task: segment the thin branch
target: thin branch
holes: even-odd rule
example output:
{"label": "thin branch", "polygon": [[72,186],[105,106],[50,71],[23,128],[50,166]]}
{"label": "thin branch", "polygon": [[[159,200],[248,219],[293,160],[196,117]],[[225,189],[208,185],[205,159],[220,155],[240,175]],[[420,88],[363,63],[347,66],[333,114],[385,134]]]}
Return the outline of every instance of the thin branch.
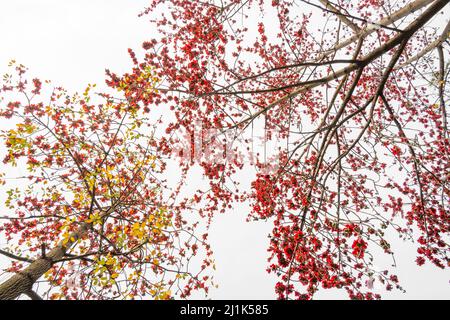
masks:
{"label": "thin branch", "polygon": [[365,37],[369,35],[379,29],[378,25],[389,25],[410,14],[418,10],[419,10],[433,2],[433,0],[417,0],[402,8],[390,15],[382,19],[363,29],[360,33],[353,36],[337,44],[332,48],[324,52],[318,60],[322,59],[328,55],[338,50],[343,48],[356,41],[361,37]]}
{"label": "thin branch", "polygon": [[403,63],[397,66],[396,69],[398,69],[404,67],[421,58],[426,54],[434,49],[439,47],[445,40],[449,38],[450,34],[450,21],[449,21],[440,36],[421,51],[416,55],[412,57]]}
{"label": "thin branch", "polygon": [[29,292],[25,292],[26,295],[32,299],[30,300],[43,300],[43,298],[37,294],[37,293],[32,290],[27,291]]}
{"label": "thin branch", "polygon": [[[445,67],[444,54],[443,49],[441,44],[437,47],[439,58],[439,79],[438,79],[440,107],[442,115],[444,132],[448,133],[447,119],[447,115],[444,97],[445,81],[444,76],[445,78]],[[448,27],[450,24],[449,22]]]}
{"label": "thin branch", "polygon": [[1,254],[10,258],[20,261],[30,263],[34,262],[34,260],[20,256],[13,254],[9,252],[5,251],[1,249],[0,250],[0,254]]}

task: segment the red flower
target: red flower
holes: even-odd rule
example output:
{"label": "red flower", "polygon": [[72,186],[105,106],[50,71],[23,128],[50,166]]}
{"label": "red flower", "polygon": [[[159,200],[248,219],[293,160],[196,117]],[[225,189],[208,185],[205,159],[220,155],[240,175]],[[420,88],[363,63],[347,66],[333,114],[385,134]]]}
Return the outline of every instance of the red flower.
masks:
{"label": "red flower", "polygon": [[401,155],[401,151],[403,151],[397,146],[395,146],[391,148],[391,152],[392,152],[394,156],[399,157]]}
{"label": "red flower", "polygon": [[367,243],[362,239],[360,237],[353,242],[352,247],[353,251],[352,252],[353,255],[358,258],[362,258],[364,257],[364,253],[367,247]]}

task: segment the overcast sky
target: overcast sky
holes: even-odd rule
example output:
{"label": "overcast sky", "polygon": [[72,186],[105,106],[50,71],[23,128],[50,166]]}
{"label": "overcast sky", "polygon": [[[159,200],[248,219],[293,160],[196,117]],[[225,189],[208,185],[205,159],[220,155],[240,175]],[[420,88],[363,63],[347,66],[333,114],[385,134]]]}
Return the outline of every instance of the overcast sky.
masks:
{"label": "overcast sky", "polygon": [[[154,31],[145,19],[136,16],[148,1],[140,0],[0,0],[0,74],[4,73],[9,60],[14,59],[28,67],[31,75],[37,75],[43,79],[51,79],[54,84],[61,85],[71,91],[82,91],[88,83],[103,84],[105,67],[119,73],[128,70],[131,65],[126,48],[140,48],[143,40],[153,37]],[[270,223],[259,222],[245,223],[248,208],[242,205],[236,207],[232,212],[216,217],[210,230],[212,247],[216,255],[217,271],[215,277],[220,287],[211,291],[210,299],[271,299],[276,298],[273,289],[276,279],[265,273],[268,242],[267,236],[271,229]],[[407,293],[393,292],[384,294],[384,298],[424,299],[450,299],[450,272],[427,266],[420,268],[415,265],[415,249],[410,245],[396,241],[392,246],[398,250],[397,259],[397,273]],[[347,294],[334,291],[321,291],[316,298],[345,298]],[[0,257],[0,266],[6,266],[6,260]],[[0,246],[4,245],[4,240],[0,239]],[[0,210],[5,209],[0,202]]]}

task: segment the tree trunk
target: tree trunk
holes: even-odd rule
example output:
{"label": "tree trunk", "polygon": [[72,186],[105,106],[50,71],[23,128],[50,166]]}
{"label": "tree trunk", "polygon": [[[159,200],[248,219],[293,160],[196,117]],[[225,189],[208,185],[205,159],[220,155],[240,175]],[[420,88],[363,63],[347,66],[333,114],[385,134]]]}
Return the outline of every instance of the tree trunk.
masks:
{"label": "tree trunk", "polygon": [[0,285],[0,300],[12,300],[17,298],[22,294],[26,294],[32,291],[32,287],[35,282],[52,267],[54,263],[63,258],[69,248],[79,239],[85,234],[90,227],[89,223],[83,223],[77,230],[70,234],[68,243],[63,244],[61,241],[56,247],[43,257],[38,258],[23,270],[18,272],[13,276],[1,284]]}

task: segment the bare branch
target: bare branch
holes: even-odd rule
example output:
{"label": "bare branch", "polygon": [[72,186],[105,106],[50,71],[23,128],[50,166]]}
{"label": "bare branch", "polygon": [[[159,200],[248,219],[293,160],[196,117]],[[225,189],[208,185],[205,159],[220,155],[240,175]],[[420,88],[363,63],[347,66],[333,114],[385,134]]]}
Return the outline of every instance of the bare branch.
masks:
{"label": "bare branch", "polygon": [[355,33],[359,33],[361,30],[359,27],[347,18],[347,15],[338,10],[332,3],[327,0],[319,0],[324,6],[332,12],[336,14],[341,21],[352,29]]}
{"label": "bare branch", "polygon": [[337,44],[332,48],[324,52],[318,59],[319,60],[336,51],[343,48],[356,41],[361,37],[365,37],[369,35],[378,29],[380,25],[387,26],[412,13],[428,5],[434,1],[432,0],[417,0],[400,9],[392,14],[365,28],[359,33]]}
{"label": "bare branch", "polygon": [[35,292],[32,290],[30,290],[24,293],[33,300],[43,300],[41,296],[40,296]]}
{"label": "bare branch", "polygon": [[0,249],[0,254],[1,254],[10,258],[20,261],[30,263],[32,263],[34,260],[28,258],[22,257]]}
{"label": "bare branch", "polygon": [[439,47],[445,40],[449,38],[450,34],[450,21],[449,21],[446,26],[440,37],[439,37],[427,46],[421,51],[416,55],[412,57],[403,63],[397,66],[395,69],[399,69],[408,65],[415,61],[416,61],[421,58],[426,54],[434,49]]}
{"label": "bare branch", "polygon": [[381,56],[401,43],[406,39],[410,38],[413,34],[436,14],[440,10],[448,4],[449,0],[440,0],[437,1],[408,26],[404,31],[404,33],[400,33],[384,44],[365,56],[361,58],[359,63],[355,63],[337,71],[328,76],[315,80],[312,84],[303,85],[303,83],[296,83],[295,86],[301,87],[275,101],[259,111],[254,115],[242,121],[241,123],[254,119],[273,107],[301,93],[325,83],[339,78],[366,65]]}

